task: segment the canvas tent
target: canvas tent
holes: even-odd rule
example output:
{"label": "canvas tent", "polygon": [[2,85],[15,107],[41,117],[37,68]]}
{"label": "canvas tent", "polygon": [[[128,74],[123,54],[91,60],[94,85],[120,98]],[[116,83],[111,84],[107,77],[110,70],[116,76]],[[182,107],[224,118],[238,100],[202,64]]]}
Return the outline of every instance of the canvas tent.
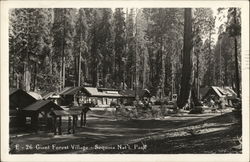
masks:
{"label": "canvas tent", "polygon": [[216,100],[220,100],[224,103],[230,105],[232,105],[231,100],[233,100],[237,98],[237,94],[229,87],[225,87],[211,86],[207,92],[203,97],[202,99],[205,100],[209,100],[211,99]]}

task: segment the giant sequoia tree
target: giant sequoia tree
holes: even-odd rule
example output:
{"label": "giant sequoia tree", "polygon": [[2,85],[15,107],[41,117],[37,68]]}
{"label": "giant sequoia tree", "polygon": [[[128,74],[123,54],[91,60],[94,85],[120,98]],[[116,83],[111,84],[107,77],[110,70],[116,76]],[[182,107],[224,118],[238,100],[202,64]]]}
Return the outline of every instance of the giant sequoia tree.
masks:
{"label": "giant sequoia tree", "polygon": [[189,101],[191,95],[192,77],[193,76],[192,71],[193,64],[192,61],[192,50],[193,46],[192,37],[192,9],[190,8],[186,8],[184,14],[184,38],[183,57],[182,76],[181,81],[181,85],[180,96],[178,97],[177,104],[179,108],[183,108]]}

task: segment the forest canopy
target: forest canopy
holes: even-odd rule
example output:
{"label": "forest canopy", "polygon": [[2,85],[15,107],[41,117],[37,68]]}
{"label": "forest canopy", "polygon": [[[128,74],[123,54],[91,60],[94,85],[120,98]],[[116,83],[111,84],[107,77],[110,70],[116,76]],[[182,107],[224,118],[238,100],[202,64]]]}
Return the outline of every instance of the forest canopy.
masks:
{"label": "forest canopy", "polygon": [[[149,89],[153,95],[160,98],[169,96],[173,94],[180,94],[181,88],[181,80],[183,72],[183,59],[185,59],[184,38],[184,8],[118,8],[114,9],[108,8],[19,8],[9,10],[9,77],[10,87],[22,88],[27,91],[59,91],[67,86],[82,86],[86,85],[98,87],[125,89]],[[230,86],[240,94],[241,38],[241,10],[237,8],[217,8],[216,13],[210,8],[193,8],[190,21],[191,32],[191,65],[192,83],[196,88],[215,85],[220,86]],[[227,20],[216,27],[215,22],[223,19]],[[213,35],[218,35],[218,39],[213,39]]]}

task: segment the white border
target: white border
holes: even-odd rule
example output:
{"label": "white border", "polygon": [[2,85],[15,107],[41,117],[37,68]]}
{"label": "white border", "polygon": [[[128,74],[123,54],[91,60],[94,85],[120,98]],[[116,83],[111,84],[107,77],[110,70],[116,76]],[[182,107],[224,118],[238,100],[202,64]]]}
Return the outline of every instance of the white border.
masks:
{"label": "white border", "polygon": [[[1,1],[1,75],[1,161],[145,161],[218,161],[230,161],[234,162],[239,161],[249,161],[249,61],[244,60],[249,53],[249,1],[174,1],[101,1],[25,1]],[[74,155],[70,154],[50,155],[9,155],[8,152],[9,130],[8,126],[9,120],[8,109],[9,105],[8,102],[9,98],[8,91],[9,93],[8,61],[8,8],[22,8],[24,7],[33,8],[31,7],[46,8],[79,8],[81,7],[86,8],[90,7],[95,8],[135,7],[139,8],[168,7],[208,7],[238,7],[242,8],[242,69],[242,86],[243,91],[242,95],[243,103],[243,145],[243,154],[213,154],[209,155],[205,154],[176,154],[138,155],[121,155],[117,154],[113,155],[102,154],[86,155]]]}

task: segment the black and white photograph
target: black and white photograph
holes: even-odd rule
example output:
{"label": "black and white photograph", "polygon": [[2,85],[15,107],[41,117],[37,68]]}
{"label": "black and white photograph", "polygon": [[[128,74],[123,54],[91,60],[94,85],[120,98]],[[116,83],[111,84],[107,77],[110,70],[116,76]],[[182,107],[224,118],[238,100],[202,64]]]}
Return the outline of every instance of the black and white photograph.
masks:
{"label": "black and white photograph", "polygon": [[[5,116],[6,122],[1,122],[1,126],[7,127],[7,148],[3,149],[8,156],[19,155],[46,155],[50,154],[79,155],[113,154],[120,155],[179,155],[183,154],[208,155],[242,155],[249,150],[249,128],[243,129],[243,123],[249,122],[249,118],[244,121],[243,114],[249,114],[249,95],[249,82],[249,74],[245,75],[249,70],[249,63],[243,59],[249,59],[249,50],[242,36],[249,37],[242,22],[249,23],[249,19],[244,20],[245,11],[242,6],[220,5],[198,7],[192,6],[161,6],[155,7],[139,5],[92,7],[81,5],[77,6],[77,2],[72,1],[73,6],[54,7],[49,5],[32,7],[7,7],[7,43],[5,55],[5,69],[0,69],[7,74],[7,84],[1,84],[1,88],[7,89],[1,96],[5,95],[7,105],[1,105],[1,115]],[[244,133],[248,138],[243,139]]]}

